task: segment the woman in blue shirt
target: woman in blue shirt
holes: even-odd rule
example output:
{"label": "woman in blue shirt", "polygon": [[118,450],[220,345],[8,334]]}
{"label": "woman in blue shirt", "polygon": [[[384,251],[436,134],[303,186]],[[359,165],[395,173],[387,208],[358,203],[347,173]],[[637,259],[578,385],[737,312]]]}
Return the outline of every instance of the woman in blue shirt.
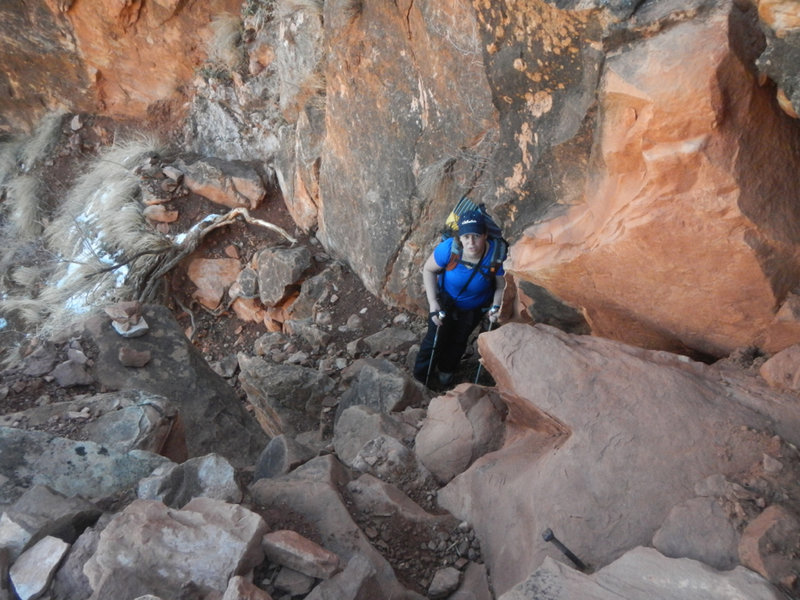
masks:
{"label": "woman in blue shirt", "polygon": [[[466,349],[469,337],[488,308],[491,323],[497,321],[505,284],[503,266],[491,265],[492,248],[497,241],[487,239],[485,218],[480,210],[474,210],[461,215],[458,226],[458,239],[449,238],[438,245],[423,266],[423,280],[429,306],[428,332],[422,342],[414,367],[414,377],[426,383],[432,358],[437,369],[439,383],[446,387],[453,383],[454,372]],[[453,251],[453,243],[461,244],[461,252]]]}

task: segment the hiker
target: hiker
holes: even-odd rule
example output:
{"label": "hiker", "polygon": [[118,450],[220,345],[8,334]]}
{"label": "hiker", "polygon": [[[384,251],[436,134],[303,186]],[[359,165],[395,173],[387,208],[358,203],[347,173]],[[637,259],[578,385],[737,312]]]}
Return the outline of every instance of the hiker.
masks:
{"label": "hiker", "polygon": [[[434,250],[423,266],[423,280],[429,306],[428,330],[418,353],[414,368],[414,378],[429,385],[428,378],[437,369],[438,383],[446,387],[452,384],[455,371],[466,349],[470,335],[487,311],[491,322],[497,322],[505,284],[502,260],[492,262],[494,244],[500,244],[501,240],[488,238],[486,219],[481,210],[471,210],[463,214],[458,221],[457,235],[444,240]],[[461,252],[452,245],[461,243]]]}

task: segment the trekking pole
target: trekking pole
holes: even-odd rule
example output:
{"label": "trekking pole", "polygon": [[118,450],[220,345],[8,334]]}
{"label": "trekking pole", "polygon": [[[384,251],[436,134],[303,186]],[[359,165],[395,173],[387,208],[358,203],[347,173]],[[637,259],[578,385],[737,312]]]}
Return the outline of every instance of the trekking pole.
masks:
{"label": "trekking pole", "polygon": [[[439,332],[441,325],[437,325],[433,343],[433,347],[431,353],[425,381],[425,386],[428,387],[431,372],[434,361],[434,358],[438,341]],[[441,321],[445,318],[446,314],[443,310],[440,310],[437,315],[440,321]]]}
{"label": "trekking pole", "polygon": [[587,571],[587,566],[554,535],[553,531],[549,527],[543,531],[542,536],[545,542],[549,542],[556,546],[568,559],[574,563],[578,570],[585,572]]}
{"label": "trekking pole", "polygon": [[[477,384],[482,370],[482,364],[479,360],[479,363],[474,381],[474,384]],[[487,332],[491,331],[495,323],[490,320],[489,325]]]}

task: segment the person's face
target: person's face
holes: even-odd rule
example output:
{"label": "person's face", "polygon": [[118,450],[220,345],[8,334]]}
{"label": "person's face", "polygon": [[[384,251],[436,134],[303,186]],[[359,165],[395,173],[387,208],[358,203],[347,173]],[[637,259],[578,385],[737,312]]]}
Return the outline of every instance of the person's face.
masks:
{"label": "person's face", "polygon": [[460,240],[464,249],[468,254],[473,255],[483,252],[486,239],[486,234],[466,234],[460,236]]}

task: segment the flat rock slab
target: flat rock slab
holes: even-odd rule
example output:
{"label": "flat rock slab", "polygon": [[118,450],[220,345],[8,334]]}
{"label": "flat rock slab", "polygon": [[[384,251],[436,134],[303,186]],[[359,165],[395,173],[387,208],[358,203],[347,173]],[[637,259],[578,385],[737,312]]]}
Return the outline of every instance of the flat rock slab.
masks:
{"label": "flat rock slab", "polygon": [[[715,474],[731,475],[759,467],[776,431],[794,444],[800,430],[800,406],[795,395],[777,393],[754,378],[742,381],[733,375],[677,355],[640,349],[602,338],[570,335],[545,325],[508,324],[478,337],[479,350],[509,409],[509,434],[502,449],[483,456],[438,493],[441,506],[474,525],[496,589],[500,594],[528,575],[553,549],[540,535],[548,527],[583,561],[595,567],[610,563],[631,547],[648,545],[674,506],[695,496],[694,485]],[[547,442],[540,439],[544,422],[561,426],[563,433]]]}
{"label": "flat rock slab", "polygon": [[130,488],[160,465],[170,462],[166,458],[152,453],[136,450],[128,452],[89,441],[78,442],[37,431],[28,431],[10,428],[0,428],[0,475],[4,476],[0,489],[0,504],[8,504],[14,501],[28,488],[35,484],[45,485],[67,496],[82,496],[86,498],[102,498]]}
{"label": "flat rock slab", "polygon": [[619,559],[593,575],[587,576],[548,557],[540,568],[526,580],[500,596],[498,600],[613,600],[632,599],[667,600],[781,600],[783,595],[760,575],[742,567],[724,572],[718,572],[704,564],[690,559],[668,559],[653,549],[639,547],[628,552]]}

